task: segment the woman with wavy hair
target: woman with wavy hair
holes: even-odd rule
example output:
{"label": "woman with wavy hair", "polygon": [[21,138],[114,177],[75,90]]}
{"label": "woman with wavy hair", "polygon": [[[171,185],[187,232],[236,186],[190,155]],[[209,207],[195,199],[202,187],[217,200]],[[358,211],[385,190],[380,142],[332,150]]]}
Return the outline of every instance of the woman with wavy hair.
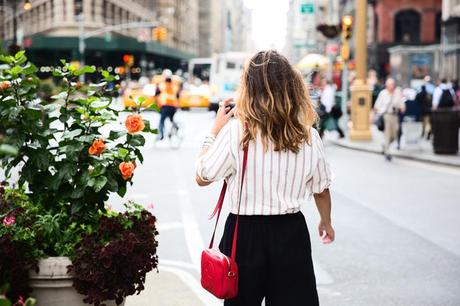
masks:
{"label": "woman with wavy hair", "polygon": [[[311,254],[310,238],[305,219],[299,208],[307,197],[313,195],[321,219],[318,229],[323,242],[333,242],[335,233],[331,223],[331,200],[329,191],[331,172],[325,158],[322,142],[314,127],[317,117],[301,74],[291,66],[287,59],[276,51],[269,50],[256,53],[248,62],[243,73],[235,108],[230,107],[231,99],[222,102],[210,133],[205,140],[202,151],[197,161],[197,182],[201,187],[222,179],[226,180],[228,187],[227,203],[231,212],[227,219],[223,236],[219,248],[225,255],[230,255],[235,224],[239,206],[239,221],[236,260],[239,269],[238,296],[233,299],[225,300],[225,305],[260,306],[264,297],[267,306],[296,306],[319,305]],[[247,165],[243,184],[241,189],[243,151],[247,146],[248,152]]]}

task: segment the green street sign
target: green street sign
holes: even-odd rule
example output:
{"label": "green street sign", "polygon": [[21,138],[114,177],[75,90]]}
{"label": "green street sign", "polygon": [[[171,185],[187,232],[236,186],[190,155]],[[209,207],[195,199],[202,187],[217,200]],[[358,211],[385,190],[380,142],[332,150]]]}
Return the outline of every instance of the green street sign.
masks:
{"label": "green street sign", "polygon": [[304,3],[302,4],[300,9],[302,14],[314,14],[315,8],[313,3]]}

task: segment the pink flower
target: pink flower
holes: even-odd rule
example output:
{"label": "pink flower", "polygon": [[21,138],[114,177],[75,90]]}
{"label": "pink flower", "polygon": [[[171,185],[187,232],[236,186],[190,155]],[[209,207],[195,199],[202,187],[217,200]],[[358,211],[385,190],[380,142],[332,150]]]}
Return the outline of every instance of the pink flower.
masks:
{"label": "pink flower", "polygon": [[15,305],[20,306],[24,306],[25,304],[24,300],[22,296],[19,296],[19,300],[18,301]]}
{"label": "pink flower", "polygon": [[150,210],[154,210],[154,205],[155,204],[151,203],[147,205],[147,210],[152,211]]}
{"label": "pink flower", "polygon": [[3,220],[3,225],[7,227],[11,226],[15,224],[16,220],[14,216],[10,216],[12,217],[5,217]]}

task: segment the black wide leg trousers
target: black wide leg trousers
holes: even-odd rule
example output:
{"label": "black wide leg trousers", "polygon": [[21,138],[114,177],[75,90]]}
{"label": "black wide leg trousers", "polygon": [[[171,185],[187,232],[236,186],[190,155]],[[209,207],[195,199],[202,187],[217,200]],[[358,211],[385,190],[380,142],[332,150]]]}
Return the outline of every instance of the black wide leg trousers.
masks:
{"label": "black wide leg trousers", "polygon": [[[264,297],[266,306],[319,306],[316,284],[311,255],[311,248],[310,239],[305,219],[302,212],[293,214],[270,216],[240,216],[238,235],[236,260],[239,271],[239,295],[234,299],[224,301],[224,306],[260,306]],[[230,214],[226,221],[224,233],[219,248],[225,254],[230,256],[231,252],[233,235],[236,221],[236,215]]]}

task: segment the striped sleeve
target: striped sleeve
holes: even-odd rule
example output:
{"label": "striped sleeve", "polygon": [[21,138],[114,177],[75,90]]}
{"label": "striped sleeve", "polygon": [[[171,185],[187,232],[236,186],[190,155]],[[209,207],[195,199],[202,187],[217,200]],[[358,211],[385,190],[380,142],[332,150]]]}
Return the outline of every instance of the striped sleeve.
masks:
{"label": "striped sleeve", "polygon": [[231,151],[232,136],[235,137],[232,133],[231,124],[226,124],[219,133],[216,138],[216,139],[206,153],[199,157],[196,163],[196,170],[199,177],[205,181],[214,182],[228,177],[235,172],[236,167],[234,157]]}
{"label": "striped sleeve", "polygon": [[332,176],[329,164],[326,159],[324,150],[323,143],[316,130],[312,129],[312,149],[317,152],[312,152],[312,154],[316,154],[317,158],[316,164],[312,165],[313,169],[312,168],[313,173],[310,180],[307,184],[308,190],[310,194],[314,194],[323,192],[326,189],[330,187],[332,180]]}

